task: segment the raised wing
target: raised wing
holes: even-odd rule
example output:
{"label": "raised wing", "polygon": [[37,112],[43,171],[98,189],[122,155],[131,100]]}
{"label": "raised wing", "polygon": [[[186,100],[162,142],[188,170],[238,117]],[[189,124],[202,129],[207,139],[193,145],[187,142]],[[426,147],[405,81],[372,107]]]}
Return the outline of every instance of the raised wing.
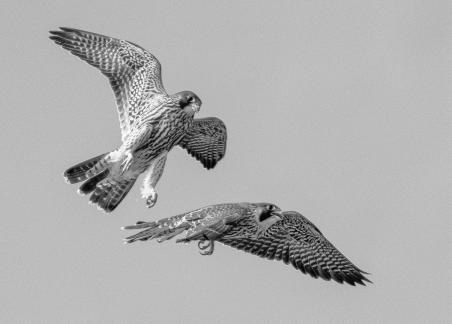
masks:
{"label": "raised wing", "polygon": [[161,79],[161,67],[159,61],[150,53],[141,47],[133,43],[89,32],[71,28],[61,27],[59,31],[50,31],[52,40],[91,65],[99,69],[109,80],[115,94],[123,141],[128,133],[131,126],[139,115],[143,102],[156,94],[166,94]]}
{"label": "raised wing", "polygon": [[294,267],[304,273],[308,273],[315,278],[320,277],[326,280],[330,280],[331,278],[340,283],[346,282],[353,286],[357,283],[364,285],[364,281],[371,282],[362,274],[366,274],[352,263],[333,246],[310,221],[300,214],[296,212],[282,212],[283,219],[270,226],[264,233],[255,238],[228,238],[227,235],[217,240],[225,244],[250,253],[272,260],[281,260],[288,265],[289,261]]}
{"label": "raised wing", "polygon": [[208,117],[210,118],[195,119],[191,127],[179,144],[179,145],[187,150],[189,154],[190,154],[202,163],[205,168],[209,169],[214,168],[218,161],[222,159],[225,154],[226,149],[227,133],[225,124],[220,119],[213,117]]}

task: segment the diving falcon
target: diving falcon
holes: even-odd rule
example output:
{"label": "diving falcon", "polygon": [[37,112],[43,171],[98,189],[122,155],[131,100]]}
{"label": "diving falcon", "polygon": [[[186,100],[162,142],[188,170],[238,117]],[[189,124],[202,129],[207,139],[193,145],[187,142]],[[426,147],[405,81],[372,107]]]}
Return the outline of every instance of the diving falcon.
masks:
{"label": "diving falcon", "polygon": [[225,155],[227,135],[225,124],[219,119],[214,117],[194,119],[194,115],[200,111],[201,101],[197,95],[190,91],[183,91],[171,95],[166,92],[162,83],[160,62],[152,54],[140,46],[131,42],[72,28],[61,27],[60,30],[50,31],[50,39],[70,52],[98,69],[107,77],[115,95],[122,137],[122,145],[116,150],[102,154],[82,162],[66,170],[63,175],[68,183],[84,182],[78,192],[85,195],[90,194],[90,201],[106,212],[112,212],[124,198],[134,184],[139,175],[147,171],[141,192],[146,201],[147,207],[152,207],[157,201],[156,185],[162,174],[168,153],[176,144],[185,149],[208,169],[213,168]]}
{"label": "diving falcon", "polygon": [[300,213],[293,211],[283,211],[275,205],[270,203],[228,203],[209,206],[175,216],[151,222],[138,222],[134,225],[126,226],[122,229],[142,231],[125,239],[126,243],[155,239],[159,242],[165,241],[185,232],[185,237],[179,238],[175,242],[183,242],[198,241],[198,246],[202,255],[209,255],[214,252],[214,241],[272,260],[281,260],[286,264],[291,263],[294,268],[315,278],[332,279],[340,283],[346,282],[351,285],[359,284],[363,285],[371,281],[364,276],[365,272],[358,268],[327,240],[316,226]]}

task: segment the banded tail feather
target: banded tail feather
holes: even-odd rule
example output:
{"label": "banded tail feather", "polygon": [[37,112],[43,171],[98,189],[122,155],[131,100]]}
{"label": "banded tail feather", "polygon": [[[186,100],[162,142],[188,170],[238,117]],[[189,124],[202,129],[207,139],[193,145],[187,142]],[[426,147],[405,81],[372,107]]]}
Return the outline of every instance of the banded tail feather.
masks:
{"label": "banded tail feather", "polygon": [[138,229],[143,229],[139,233],[135,234],[124,239],[125,243],[132,243],[136,241],[145,241],[149,240],[156,239],[159,243],[163,241],[168,240],[176,236],[189,229],[191,225],[183,218],[188,214],[181,214],[175,216],[161,219],[156,221],[146,222],[140,221],[133,225],[126,226],[122,227],[123,230]]}
{"label": "banded tail feather", "polygon": [[105,179],[109,174],[109,169],[105,169],[105,170],[94,176],[83,183],[78,190],[78,194],[84,195],[88,194],[94,191],[98,183]]}
{"label": "banded tail feather", "polygon": [[98,205],[98,207],[108,213],[111,212],[118,206],[128,193],[134,184],[137,178],[116,178],[111,176],[104,179],[97,184],[90,197],[90,202]]}
{"label": "banded tail feather", "polygon": [[79,163],[69,168],[65,171],[63,175],[66,181],[71,184],[81,182],[90,178],[104,170],[106,166],[106,161],[102,159],[109,154],[105,153],[89,159]]}
{"label": "banded tail feather", "polygon": [[126,178],[121,174],[116,174],[114,170],[114,164],[119,161],[112,162],[109,153],[105,153],[82,162],[75,165],[64,172],[64,176],[67,182],[73,184],[84,181],[78,190],[78,194],[85,195],[91,194],[90,199],[91,203],[98,205],[98,207],[106,212],[112,212],[124,198],[130,190],[135,182],[136,178]]}

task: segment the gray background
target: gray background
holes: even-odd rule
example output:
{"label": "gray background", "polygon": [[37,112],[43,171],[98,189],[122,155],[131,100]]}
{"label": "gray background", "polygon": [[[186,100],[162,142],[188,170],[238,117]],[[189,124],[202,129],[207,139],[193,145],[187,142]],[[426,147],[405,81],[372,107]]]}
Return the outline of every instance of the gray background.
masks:
{"label": "gray background", "polygon": [[[1,45],[2,169],[0,245],[1,254],[0,323],[155,323],[178,322],[192,323],[401,322],[444,322],[451,317],[451,174],[451,88],[452,26],[450,1],[370,2],[366,1],[246,2],[193,1],[182,3],[163,1],[10,2],[0,11]],[[47,31],[62,25],[75,27],[131,40],[152,51],[162,63],[164,84],[170,93],[188,89],[198,94],[204,102],[199,117],[218,116],[227,123],[229,134],[227,156],[214,171],[207,171],[178,147],[171,154],[159,187],[159,203],[149,211],[139,197],[138,184],[112,215],[102,214],[76,194],[76,187],[65,184],[61,174],[70,165],[119,146],[120,136],[113,96],[106,80],[100,73],[47,40]],[[373,286],[357,288],[310,278],[279,262],[271,262],[220,245],[212,257],[199,256],[196,245],[178,245],[173,242],[123,245],[120,227],[140,220],[157,219],[214,203],[237,201],[272,201],[286,210],[298,210],[311,219],[340,250],[360,267],[372,273]]]}

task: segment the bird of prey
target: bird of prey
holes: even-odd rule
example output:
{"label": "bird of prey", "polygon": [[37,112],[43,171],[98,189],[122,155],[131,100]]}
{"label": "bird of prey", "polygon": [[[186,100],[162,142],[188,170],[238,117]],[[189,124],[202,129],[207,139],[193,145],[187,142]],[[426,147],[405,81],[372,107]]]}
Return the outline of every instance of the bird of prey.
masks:
{"label": "bird of prey", "polygon": [[79,190],[81,194],[91,194],[90,201],[106,212],[112,212],[127,194],[141,173],[147,171],[143,184],[142,195],[146,200],[147,207],[151,207],[156,203],[157,195],[155,187],[162,174],[168,153],[174,146],[178,145],[185,149],[208,169],[212,169],[225,154],[227,134],[225,124],[218,118],[193,119],[194,114],[200,111],[201,101],[192,91],[184,91],[174,94],[167,94],[162,84],[160,63],[150,52],[131,42],[71,28],[62,27],[57,31],[50,31],[50,38],[57,44],[101,71],[108,79],[115,95],[122,137],[122,144],[117,150],[94,157],[78,164],[65,171],[64,176],[68,183],[76,183],[84,181]]}
{"label": "bird of prey", "polygon": [[280,208],[270,203],[229,203],[209,206],[175,216],[151,222],[138,222],[134,225],[122,227],[125,229],[145,229],[140,232],[125,239],[126,243],[156,239],[160,242],[170,239],[186,231],[185,237],[179,239],[175,242],[183,242],[198,241],[198,246],[202,255],[209,255],[214,252],[214,241],[272,260],[281,260],[286,264],[291,263],[295,268],[316,278],[320,277],[326,280],[332,279],[340,283],[346,282],[351,285],[359,284],[364,285],[366,281],[371,282],[363,275],[367,273],[359,269],[330,243],[316,226],[298,212],[292,211],[282,212]]}

